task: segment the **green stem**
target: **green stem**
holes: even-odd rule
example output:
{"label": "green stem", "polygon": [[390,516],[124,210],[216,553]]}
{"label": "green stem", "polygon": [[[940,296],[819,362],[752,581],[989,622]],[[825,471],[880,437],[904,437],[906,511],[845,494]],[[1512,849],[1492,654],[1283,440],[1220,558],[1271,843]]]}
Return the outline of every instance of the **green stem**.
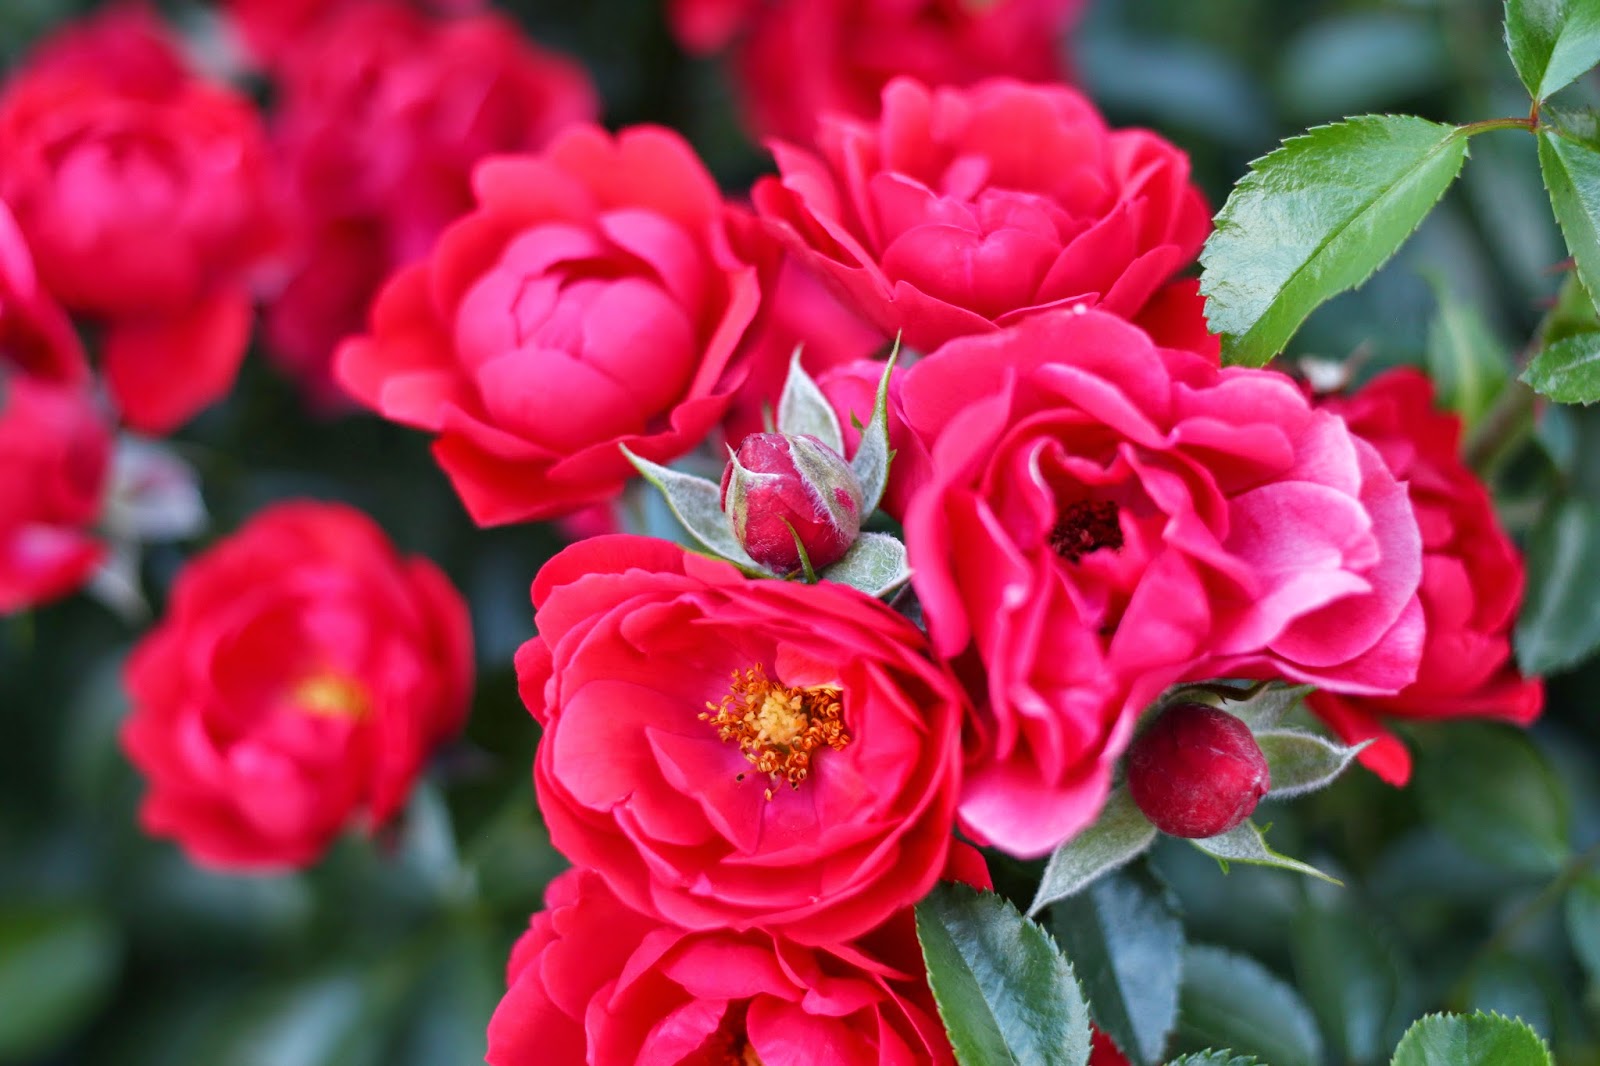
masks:
{"label": "green stem", "polygon": [[1535,114],[1524,117],[1514,117],[1486,120],[1464,124],[1457,127],[1458,132],[1470,137],[1483,133],[1508,129],[1521,129],[1532,132],[1538,129],[1538,120]]}
{"label": "green stem", "polygon": [[1569,859],[1548,884],[1513,913],[1473,955],[1447,997],[1448,1004],[1457,1011],[1466,1011],[1470,981],[1482,964],[1509,946],[1524,929],[1553,905],[1600,860],[1600,842]]}
{"label": "green stem", "polygon": [[1468,467],[1485,477],[1497,461],[1520,441],[1530,426],[1536,398],[1534,391],[1521,381],[1510,377],[1491,405],[1471,431],[1465,444],[1463,457]]}

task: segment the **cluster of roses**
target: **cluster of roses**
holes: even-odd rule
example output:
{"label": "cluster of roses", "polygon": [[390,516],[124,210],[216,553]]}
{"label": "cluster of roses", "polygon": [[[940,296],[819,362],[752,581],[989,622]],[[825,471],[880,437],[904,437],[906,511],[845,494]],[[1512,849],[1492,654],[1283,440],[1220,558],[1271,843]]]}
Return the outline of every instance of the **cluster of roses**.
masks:
{"label": "cluster of roses", "polygon": [[[743,440],[776,400],[795,347],[856,448],[894,338],[904,344],[887,403],[894,458],[882,507],[903,529],[917,611],[840,584],[774,579],[649,538],[613,533],[577,542],[543,567],[532,586],[538,633],[516,656],[522,697],[544,729],[533,778],[553,843],[572,860],[514,953],[489,1047],[496,1063],[921,1063],[952,1058],[927,987],[909,909],[941,878],[988,882],[975,842],[1024,858],[1042,855],[1094,821],[1142,710],[1172,684],[1225,677],[1314,683],[1310,706],[1384,778],[1403,783],[1410,761],[1382,719],[1477,715],[1529,722],[1543,693],[1510,662],[1508,631],[1521,597],[1521,564],[1422,374],[1394,370],[1352,395],[1318,396],[1278,371],[1222,367],[1190,269],[1211,225],[1182,151],[1149,132],[1109,130],[1091,104],[1063,84],[986,76],[1007,70],[1060,78],[1049,43],[1073,5],[1054,0],[898,3],[676,2],[671,16],[691,46],[734,46],[753,122],[790,138],[771,143],[778,171],[733,204],[680,136],[655,126],[602,131],[585,78],[487,14],[432,15],[399,3],[238,3],[238,23],[281,95],[270,137],[243,99],[197,75],[146,15],[109,15],[42,47],[0,98],[0,241],[0,325],[7,362],[0,453],[29,471],[0,514],[0,610],[68,589],[94,565],[93,521],[110,434],[60,302],[98,332],[104,383],[127,426],[164,432],[227,390],[264,298],[268,348],[336,394],[435,435],[435,458],[478,524],[579,517],[603,528],[639,457],[661,463]],[[185,569],[162,623],[132,657],[126,748],[152,781],[141,819],[204,861],[233,867],[307,864],[349,822],[381,823],[399,808],[430,749],[460,728],[471,678],[470,637],[461,598],[430,563],[400,558],[370,521],[343,507],[302,502],[273,508]],[[779,78],[803,56],[827,73]]]}

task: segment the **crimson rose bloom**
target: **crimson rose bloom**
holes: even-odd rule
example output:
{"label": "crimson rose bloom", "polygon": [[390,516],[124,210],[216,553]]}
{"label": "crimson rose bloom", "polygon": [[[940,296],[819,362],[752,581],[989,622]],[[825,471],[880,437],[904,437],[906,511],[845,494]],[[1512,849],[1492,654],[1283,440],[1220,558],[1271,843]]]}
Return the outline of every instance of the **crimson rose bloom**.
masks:
{"label": "crimson rose bloom", "polygon": [[987,671],[988,703],[971,725],[961,822],[973,836],[1021,855],[1039,855],[1089,823],[1098,810],[1135,715],[1167,684],[1185,678],[1282,676],[1356,694],[1392,693],[1415,678],[1422,637],[1420,539],[1407,495],[1377,453],[1330,413],[1315,411],[1288,377],[1260,369],[1217,370],[1206,354],[1157,348],[1142,331],[1110,315],[1092,312],[1041,314],[1005,331],[953,341],[911,368],[901,389],[905,418],[931,453],[931,478],[910,502],[905,523],[913,577],[937,650],[952,657],[971,647]]}
{"label": "crimson rose bloom", "polygon": [[615,136],[581,125],[563,134],[540,156],[498,158],[480,165],[474,179],[479,207],[447,231],[427,261],[402,271],[385,287],[373,312],[371,336],[347,342],[339,354],[338,375],[351,394],[391,419],[437,433],[434,453],[477,523],[484,525],[557,516],[612,497],[634,471],[617,445],[662,463],[693,449],[723,417],[743,370],[733,356],[760,300],[755,270],[732,253],[724,205],[712,179],[684,141],[669,130],[637,126]]}
{"label": "crimson rose bloom", "polygon": [[572,122],[596,118],[599,107],[595,90],[581,66],[529,43],[512,20],[492,14],[447,20],[432,19],[399,0],[376,0],[344,8],[299,42],[277,70],[280,99],[274,130],[275,150],[291,189],[296,240],[285,285],[268,306],[268,350],[326,405],[343,397],[331,377],[331,358],[338,341],[361,332],[372,297],[393,270],[423,258],[446,226],[472,209],[472,166],[489,155],[539,150],[559,130]]}
{"label": "crimson rose bloom", "polygon": [[831,0],[674,0],[669,11],[673,29],[686,48],[702,53],[716,51],[738,36],[735,68],[749,125],[758,133],[810,144],[819,116],[830,112],[867,120],[876,117],[883,88],[895,75],[908,75],[930,85],[965,85],[1000,74],[1043,82],[1067,81],[1062,36],[1083,5],[1080,0]]}
{"label": "crimson rose bloom", "polygon": [[0,614],[21,610],[69,593],[87,581],[105,554],[102,546],[87,530],[98,518],[103,504],[112,443],[110,431],[85,389],[26,374],[12,374],[0,369],[0,512]]}
{"label": "crimson rose bloom", "polygon": [[[573,868],[556,877],[546,890],[546,910],[536,914],[513,951],[508,968],[508,991],[490,1023],[488,1062],[495,1066],[609,1066],[744,1063],[803,1063],[831,1066],[921,1066],[953,1060],[928,987],[911,911],[900,910],[881,927],[852,943],[809,948],[765,931],[683,931],[649,919],[626,907],[594,871]],[[946,876],[986,886],[989,878],[978,853],[957,843]]]}
{"label": "crimson rose bloom", "polygon": [[148,833],[173,838],[199,863],[233,869],[278,869],[312,863],[345,825],[380,826],[402,806],[427,754],[463,724],[471,682],[471,637],[465,604],[443,574],[424,558],[401,558],[373,521],[344,505],[294,501],[269,508],[187,566],[176,581],[165,619],[133,650],[125,679],[133,708],[122,734],[125,749],[150,783],[139,817]]}
{"label": "crimson rose bloom", "polygon": [[522,646],[516,662],[523,700],[546,729],[534,766],[538,797],[554,844],[576,863],[598,869],[627,905],[685,928],[765,929],[805,943],[834,943],[856,936],[924,896],[946,860],[959,781],[959,727],[964,705],[958,682],[928,657],[922,633],[886,605],[846,586],[747,579],[734,567],[650,538],[611,535],[571,545],[544,566],[532,586],[539,636]]}
{"label": "crimson rose bloom", "polygon": [[[298,51],[324,24],[361,5],[368,0],[220,0],[228,21],[238,33],[250,59],[260,65],[272,67],[295,59]],[[478,11],[488,6],[488,0],[413,0],[412,6],[442,14],[465,14]]]}
{"label": "crimson rose bloom", "polygon": [[[1193,262],[1210,228],[1208,207],[1190,180],[1185,153],[1153,134],[1138,130],[1110,131],[1089,102],[1071,89],[996,79],[965,89],[931,89],[902,77],[884,89],[882,115],[874,125],[834,115],[822,119],[817,156],[781,142],[772,147],[782,176],[762,179],[752,193],[757,209],[787,246],[889,337],[902,330],[905,344],[925,352],[956,336],[988,332],[1054,306],[1098,306],[1128,319],[1136,317],[1178,270]],[[1182,307],[1197,317],[1200,304],[1191,298]]]}
{"label": "crimson rose bloom", "polygon": [[177,50],[143,9],[113,9],[46,44],[34,61],[14,76],[0,97],[0,196],[10,204],[33,250],[45,286],[70,310],[98,320],[104,327],[105,372],[111,391],[128,423],[146,432],[168,432],[229,390],[248,342],[252,310],[248,274],[271,249],[276,237],[262,129],[248,99],[189,75]]}
{"label": "crimson rose bloom", "polygon": [[1306,702],[1348,742],[1375,740],[1360,756],[1364,764],[1390,783],[1403,785],[1410,776],[1410,757],[1404,745],[1381,726],[1383,717],[1422,719],[1488,717],[1527,726],[1541,713],[1544,691],[1540,679],[1523,677],[1515,666],[1510,639],[1523,594],[1524,568],[1520,554],[1498,522],[1488,490],[1460,459],[1460,417],[1434,409],[1433,383],[1418,370],[1399,369],[1380,375],[1355,394],[1324,399],[1322,407],[1345,418],[1353,432],[1374,445],[1396,478],[1406,484],[1421,532],[1424,564],[1419,596],[1428,627],[1417,680],[1394,695],[1357,698],[1328,691],[1316,691]]}
{"label": "crimson rose bloom", "polygon": [[82,385],[89,381],[89,369],[83,349],[67,316],[39,282],[30,250],[8,206],[0,200],[0,364],[51,382]]}

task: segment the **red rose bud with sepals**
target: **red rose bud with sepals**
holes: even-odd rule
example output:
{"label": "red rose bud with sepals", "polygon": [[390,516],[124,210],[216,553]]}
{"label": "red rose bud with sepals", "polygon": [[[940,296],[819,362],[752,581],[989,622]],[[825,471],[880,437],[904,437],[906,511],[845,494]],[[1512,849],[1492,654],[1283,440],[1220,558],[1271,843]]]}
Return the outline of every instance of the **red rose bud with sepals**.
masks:
{"label": "red rose bud with sepals", "polygon": [[1235,716],[1203,704],[1183,703],[1167,708],[1129,747],[1127,781],[1133,799],[1145,816],[1163,833],[1184,838],[1207,838],[1226,832],[1245,821],[1270,789],[1270,771],[1265,757],[1246,724]]}
{"label": "red rose bud with sepals", "polygon": [[802,545],[811,568],[817,571],[843,558],[860,532],[863,490],[857,477],[842,455],[814,436],[769,433],[747,435],[723,472],[721,504],[736,538],[755,562],[785,576],[803,568],[798,545]]}

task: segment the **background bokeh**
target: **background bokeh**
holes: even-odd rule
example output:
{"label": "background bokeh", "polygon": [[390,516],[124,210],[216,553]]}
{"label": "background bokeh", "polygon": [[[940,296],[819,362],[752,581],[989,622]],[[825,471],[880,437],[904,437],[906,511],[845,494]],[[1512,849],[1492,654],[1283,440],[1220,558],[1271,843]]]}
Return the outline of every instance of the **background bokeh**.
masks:
{"label": "background bokeh", "polygon": [[[476,531],[428,456],[425,437],[364,414],[331,420],[309,416],[287,381],[252,358],[231,397],[178,434],[174,443],[199,472],[214,537],[273,499],[301,495],[348,500],[373,514],[403,548],[438,560],[471,601],[479,656],[477,696],[465,739],[442,752],[401,824],[377,840],[346,839],[319,867],[291,877],[247,878],[205,874],[134,826],[139,783],[117,748],[120,664],[139,629],[85,596],[0,623],[0,1062],[53,1066],[453,1066],[482,1061],[484,1025],[500,994],[505,952],[561,863],[540,828],[528,773],[537,730],[517,699],[510,657],[532,630],[526,591],[534,571],[562,542],[547,525]],[[1233,1044],[1279,1066],[1384,1062],[1406,1024],[1425,1010],[1487,1008],[1522,1016],[1554,1044],[1563,1066],[1600,1063],[1600,728],[1600,663],[1552,679],[1547,716],[1530,735],[1475,724],[1411,730],[1419,767],[1412,788],[1398,792],[1357,771],[1325,793],[1263,812],[1277,848],[1342,875],[1345,889],[1236,866],[1226,877],[1198,851],[1166,841],[1148,874],[1158,928],[1179,913],[1188,939],[1181,1045]],[[1492,0],[1099,0],[1070,45],[1081,80],[1115,125],[1152,125],[1192,153],[1201,183],[1217,205],[1249,161],[1304,127],[1367,111],[1401,111],[1454,122],[1520,113],[1527,106],[1500,41],[1500,6]],[[1323,307],[1295,341],[1299,353],[1375,366],[1448,360],[1464,319],[1510,353],[1525,343],[1555,293],[1563,250],[1540,185],[1531,137],[1505,132],[1476,139],[1464,179],[1397,258],[1368,285]],[[601,87],[609,125],[653,120],[683,130],[730,192],[741,192],[766,163],[740,131],[722,69],[681,55],[666,31],[658,0],[526,0],[505,4],[539,41],[581,57]],[[1522,537],[1554,490],[1600,502],[1600,414],[1573,408],[1547,417],[1535,446],[1495,472],[1507,524]],[[60,0],[2,0],[0,58],[13,59],[48,28],[91,5]],[[196,542],[153,549],[143,572],[153,607]],[[996,863],[997,882],[1026,894],[1035,870]],[[170,3],[172,17],[203,28],[201,9]],[[1084,921],[1064,937],[1087,952]]]}

